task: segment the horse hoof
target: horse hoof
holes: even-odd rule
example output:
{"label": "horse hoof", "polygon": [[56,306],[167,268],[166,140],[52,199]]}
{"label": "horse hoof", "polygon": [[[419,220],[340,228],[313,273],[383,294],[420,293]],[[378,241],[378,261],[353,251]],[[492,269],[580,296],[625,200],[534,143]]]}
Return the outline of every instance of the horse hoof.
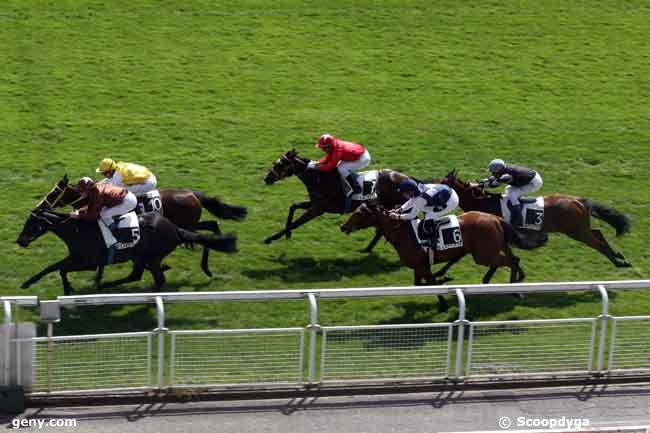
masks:
{"label": "horse hoof", "polygon": [[292,235],[291,231],[290,233],[289,231],[285,236],[285,237],[287,240],[291,239]]}
{"label": "horse hoof", "polygon": [[20,288],[22,289],[26,289],[31,285],[26,282],[23,282],[25,283],[21,284]]}
{"label": "horse hoof", "polygon": [[269,244],[274,240],[270,237],[267,238],[263,240],[264,244]]}
{"label": "horse hoof", "polygon": [[617,262],[616,266],[619,267],[632,267],[632,264],[626,260],[622,260],[624,261]]}
{"label": "horse hoof", "polygon": [[203,269],[204,273],[210,278],[213,276],[212,272],[208,269]]}

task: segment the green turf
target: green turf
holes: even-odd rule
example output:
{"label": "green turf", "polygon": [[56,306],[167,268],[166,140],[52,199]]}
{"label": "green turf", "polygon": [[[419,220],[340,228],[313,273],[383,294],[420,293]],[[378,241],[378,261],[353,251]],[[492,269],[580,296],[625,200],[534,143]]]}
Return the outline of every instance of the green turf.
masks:
{"label": "green turf", "polygon": [[[439,176],[456,167],[465,179],[483,177],[490,158],[499,157],[540,170],[545,182],[542,193],[563,192],[587,197],[627,213],[633,221],[632,233],[617,240],[611,228],[595,223],[635,266],[617,270],[600,254],[558,234],[543,251],[519,252],[529,282],[634,279],[648,277],[650,137],[648,27],[650,4],[642,1],[565,2],[556,0],[507,2],[477,1],[236,1],[68,1],[5,0],[0,8],[0,186],[3,196],[0,218],[0,295],[30,294],[49,299],[63,293],[56,273],[23,292],[19,283],[66,253],[62,243],[49,234],[23,251],[14,242],[31,208],[65,172],[74,177],[91,174],[100,159],[107,156],[148,165],[156,174],[161,187],[191,187],[249,207],[251,217],[243,223],[223,221],[224,229],[238,233],[241,251],[235,256],[212,255],[213,280],[199,270],[200,253],[182,250],[169,257],[168,291],[359,287],[412,284],[412,272],[400,266],[392,247],[381,243],[371,257],[358,252],[370,238],[370,231],[346,237],[337,230],[344,217],[330,214],[296,231],[292,240],[263,245],[261,239],[282,228],[289,204],[306,198],[302,185],[296,178],[268,187],[261,181],[274,159],[293,146],[312,158],[321,157],[311,144],[325,131],[368,145],[375,168],[391,167],[419,177]],[[188,304],[168,307],[169,325],[177,328],[303,326],[309,314],[305,302],[267,303]],[[451,320],[457,310],[437,314],[435,301],[427,298],[323,301],[320,319],[325,324],[405,323]],[[470,316],[480,320],[588,316],[599,313],[598,296],[589,294],[531,296],[524,301],[502,296],[471,297]],[[56,333],[148,329],[155,327],[155,309],[143,307],[104,308],[67,313]],[[617,314],[644,314],[650,310],[650,294],[620,293],[611,304]],[[458,283],[479,283],[485,270],[466,259],[451,270]],[[94,293],[90,272],[70,276],[77,294]],[[115,292],[149,291],[152,280],[148,274],[142,282],[118,288]],[[127,274],[127,265],[107,270],[107,279]],[[507,271],[497,272],[494,282],[507,282]]]}

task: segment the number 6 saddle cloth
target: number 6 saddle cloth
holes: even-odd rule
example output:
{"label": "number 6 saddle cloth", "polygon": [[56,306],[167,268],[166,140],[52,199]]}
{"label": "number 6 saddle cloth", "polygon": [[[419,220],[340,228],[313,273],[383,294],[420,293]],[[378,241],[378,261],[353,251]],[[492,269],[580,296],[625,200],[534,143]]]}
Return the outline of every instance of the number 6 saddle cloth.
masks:
{"label": "number 6 saddle cloth", "polygon": [[429,260],[431,264],[435,263],[434,251],[443,251],[449,249],[463,247],[463,241],[458,218],[454,215],[449,215],[438,220],[436,228],[437,232],[437,241],[435,250],[426,245],[422,245],[422,237],[419,233],[423,233],[420,228],[424,221],[420,219],[415,219],[411,220],[412,228],[418,242],[429,255]]}
{"label": "number 6 saddle cloth", "polygon": [[[544,219],[544,199],[543,195],[538,197],[521,197],[520,201],[522,205],[522,216],[521,220],[523,223],[523,228],[534,230],[541,231]],[[508,200],[504,194],[501,200],[501,209],[504,220],[511,222],[511,211],[508,205]]]}

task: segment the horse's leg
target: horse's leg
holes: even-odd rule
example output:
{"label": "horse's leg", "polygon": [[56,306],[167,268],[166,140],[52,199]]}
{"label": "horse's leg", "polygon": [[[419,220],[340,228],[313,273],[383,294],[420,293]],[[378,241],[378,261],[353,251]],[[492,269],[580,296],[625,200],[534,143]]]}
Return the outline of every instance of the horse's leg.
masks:
{"label": "horse's leg", "polygon": [[310,207],[295,221],[291,223],[290,227],[286,228],[283,230],[271,236],[267,237],[264,241],[264,243],[268,244],[280,238],[286,234],[286,233],[295,229],[313,219],[323,214],[325,212],[319,208]]}
{"label": "horse's leg", "polygon": [[162,256],[148,263],[147,266],[151,273],[154,279],[154,288],[157,292],[164,286],[166,280],[164,274],[161,269]]}
{"label": "horse's leg", "polygon": [[495,273],[498,267],[496,266],[491,266],[487,272],[484,276],[482,281],[484,285],[485,284],[488,284],[491,279]]}
{"label": "horse's leg", "polygon": [[61,269],[69,262],[70,258],[69,256],[53,264],[48,266],[27,280],[20,286],[22,289],[26,289],[34,283],[42,278],[46,275]]}
{"label": "horse's leg", "polygon": [[589,246],[604,255],[617,267],[629,267],[632,265],[625,260],[617,257],[612,249],[607,242],[603,242],[604,238],[602,234],[598,235],[593,232],[597,232],[597,230],[593,230],[587,227],[577,232],[565,232],[568,236]]}
{"label": "horse's leg", "polygon": [[201,268],[208,277],[212,277],[212,273],[209,269],[208,261],[209,251],[210,250],[206,247],[203,248],[201,263]]}
{"label": "horse's leg", "polygon": [[95,287],[98,288],[100,284],[103,277],[104,271],[104,267],[103,265],[97,267],[95,277],[94,279]]}
{"label": "horse's leg", "polygon": [[92,270],[97,267],[83,264],[78,264],[70,262],[65,264],[60,268],[59,272],[63,285],[64,295],[70,295],[73,289],[69,281],[68,276],[69,272],[81,271]]}
{"label": "horse's leg", "polygon": [[285,235],[286,239],[290,239],[292,234],[290,228],[293,221],[293,217],[297,209],[308,209],[311,205],[311,201],[302,201],[304,202],[295,203],[290,206],[285,228],[287,231]]}
{"label": "horse's leg", "polygon": [[379,230],[380,229],[375,229],[375,233],[373,238],[368,245],[368,246],[361,250],[360,252],[365,253],[370,253],[376,245],[383,235],[382,234]]}
{"label": "horse's leg", "polygon": [[615,250],[611,247],[606,239],[600,230],[596,229],[592,229],[591,231],[594,236],[598,238],[601,242],[611,253],[615,257],[629,264],[626,260],[623,254]]}
{"label": "horse's leg", "polygon": [[101,284],[99,288],[107,288],[135,281],[139,281],[141,279],[145,269],[145,265],[139,262],[134,262],[134,266],[132,270],[131,274],[124,278]]}
{"label": "horse's leg", "polygon": [[200,221],[187,228],[194,231],[201,230],[207,230],[212,232],[217,235],[221,235],[220,227],[217,221],[213,220],[206,221]]}
{"label": "horse's leg", "polygon": [[[444,275],[451,267],[463,258],[465,254],[461,254],[463,255],[457,255],[459,256],[453,258],[449,261],[439,270],[435,273],[433,275],[434,279]],[[452,277],[445,277],[450,279],[446,281],[451,281]]]}
{"label": "horse's leg", "polygon": [[[414,269],[414,285],[419,286],[424,284],[437,285],[445,282],[437,282],[433,275],[432,276],[430,268],[427,263],[427,266],[421,270],[417,268]],[[438,311],[443,312],[448,310],[448,303],[442,295],[437,295],[438,303]]]}

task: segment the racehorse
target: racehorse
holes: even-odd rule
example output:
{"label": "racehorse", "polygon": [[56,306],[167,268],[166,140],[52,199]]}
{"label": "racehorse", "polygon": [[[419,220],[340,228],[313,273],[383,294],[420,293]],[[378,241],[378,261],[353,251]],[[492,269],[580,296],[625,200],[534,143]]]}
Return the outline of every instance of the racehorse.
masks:
{"label": "racehorse", "polygon": [[[234,220],[243,220],[247,215],[246,207],[229,205],[216,198],[197,191],[180,189],[159,189],[163,215],[176,225],[184,229],[193,231],[202,230],[207,230],[217,235],[222,235],[217,220],[200,221],[203,208],[216,217]],[[75,189],[67,187],[67,176],[64,176],[65,182],[59,182],[61,195],[54,207],[62,207],[70,205],[77,209],[85,205],[87,199]],[[207,276],[212,276],[208,263],[209,248],[204,247],[201,262],[201,268]],[[97,285],[102,277],[104,267],[99,267],[95,279]],[[168,267],[163,266],[163,271]]]}
{"label": "racehorse", "polygon": [[[590,216],[603,220],[616,229],[617,236],[621,236],[630,230],[630,222],[627,216],[616,210],[585,198],[579,198],[566,195],[554,194],[556,195],[544,196],[544,216],[541,229],[543,233],[556,232],[562,233],[593,248],[603,254],[617,267],[630,267],[631,265],[620,252],[615,251],[609,244],[600,230],[592,229],[590,223]],[[459,207],[465,211],[474,210],[502,216],[501,205],[501,195],[487,192],[476,183],[464,182],[459,179],[455,170],[452,170],[441,182],[456,190],[459,198]]]}
{"label": "racehorse", "polygon": [[[75,271],[94,270],[106,264],[108,251],[98,224],[71,218],[69,214],[57,213],[52,210],[58,203],[67,184],[67,178],[63,178],[31,212],[16,242],[23,248],[50,230],[66,243],[69,253],[67,257],[49,266],[24,282],[21,287],[25,289],[51,272],[59,271],[66,296],[70,293],[72,288],[66,274]],[[149,269],[153,275],[156,289],[160,289],[166,281],[161,266],[162,259],[183,243],[188,246],[198,244],[213,250],[227,252],[236,252],[236,237],[232,235],[221,236],[211,235],[203,235],[178,227],[168,219],[157,214],[139,216],[140,232],[140,239],[133,247],[116,251],[115,263],[130,261],[134,262],[134,269],[128,277],[104,284],[101,287],[110,287],[128,282],[140,280],[145,269]]]}
{"label": "racehorse", "polygon": [[[383,234],[396,250],[403,264],[414,270],[414,285],[435,285],[451,279],[447,276],[442,282],[436,279],[444,276],[451,266],[468,254],[472,255],[476,264],[490,267],[483,279],[483,283],[488,284],[498,267],[507,267],[511,268],[510,283],[521,282],[526,277],[519,263],[520,259],[513,254],[509,244],[525,249],[537,248],[541,243],[530,241],[517,232],[513,226],[496,216],[479,212],[468,212],[458,217],[463,244],[462,246],[434,252],[434,263],[447,263],[439,270],[432,275],[429,254],[421,247],[410,222],[390,219],[387,209],[378,206],[363,204],[358,207],[340,228],[346,234],[372,226],[379,228]],[[439,294],[438,298],[440,309],[446,309],[446,301]]]}
{"label": "racehorse", "polygon": [[[264,178],[265,184],[270,185],[282,179],[294,176],[298,177],[304,184],[307,189],[310,200],[294,203],[290,206],[285,229],[266,238],[264,242],[268,244],[284,236],[290,240],[293,230],[313,219],[326,213],[345,213],[345,198],[340,177],[337,171],[327,172],[322,172],[314,170],[307,170],[307,166],[310,160],[299,156],[297,150],[293,149],[284,154],[277,160]],[[379,170],[377,178],[377,183],[375,188],[381,204],[388,207],[394,207],[405,202],[405,198],[397,190],[400,181],[407,176],[392,170]],[[375,236],[363,252],[370,252],[382,236],[380,231],[376,231]],[[293,222],[294,212],[299,209],[305,209],[304,213]],[[351,210],[355,209],[364,201],[352,200]]]}

